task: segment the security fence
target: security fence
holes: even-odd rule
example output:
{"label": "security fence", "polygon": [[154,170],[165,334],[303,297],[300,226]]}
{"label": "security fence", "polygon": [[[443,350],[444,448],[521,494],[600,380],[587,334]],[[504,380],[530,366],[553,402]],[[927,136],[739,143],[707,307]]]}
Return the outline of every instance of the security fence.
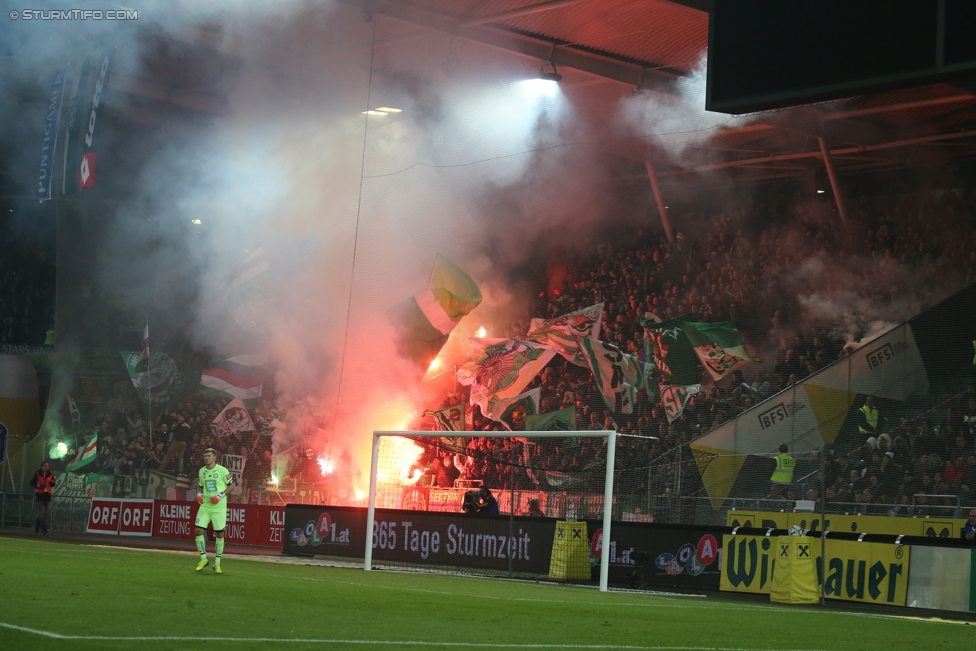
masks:
{"label": "security fence", "polygon": [[[68,497],[56,496],[52,499],[46,520],[48,529],[54,531],[86,532],[91,497]],[[34,528],[39,508],[33,494],[0,493],[0,526]]]}
{"label": "security fence", "polygon": [[[962,519],[976,506],[976,388],[973,356],[976,339],[976,288],[971,287],[908,322],[859,347],[849,347],[841,358],[765,398],[746,385],[717,387],[692,406],[690,417],[682,420],[671,449],[645,463],[617,464],[617,519],[626,519],[633,513],[669,524],[723,524],[735,519],[734,511],[856,516]],[[695,409],[728,409],[737,415],[707,432],[699,432]]]}

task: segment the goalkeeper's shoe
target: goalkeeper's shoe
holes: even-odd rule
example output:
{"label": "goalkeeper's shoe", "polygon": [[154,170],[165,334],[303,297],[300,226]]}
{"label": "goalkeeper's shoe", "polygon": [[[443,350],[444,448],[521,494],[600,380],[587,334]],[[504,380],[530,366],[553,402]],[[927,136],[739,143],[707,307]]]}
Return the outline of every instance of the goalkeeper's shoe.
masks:
{"label": "goalkeeper's shoe", "polygon": [[202,558],[195,568],[195,571],[200,571],[207,567],[209,564],[209,559],[207,558]]}
{"label": "goalkeeper's shoe", "polygon": [[222,570],[220,565],[218,564],[214,566],[214,572],[219,574],[222,573]]}

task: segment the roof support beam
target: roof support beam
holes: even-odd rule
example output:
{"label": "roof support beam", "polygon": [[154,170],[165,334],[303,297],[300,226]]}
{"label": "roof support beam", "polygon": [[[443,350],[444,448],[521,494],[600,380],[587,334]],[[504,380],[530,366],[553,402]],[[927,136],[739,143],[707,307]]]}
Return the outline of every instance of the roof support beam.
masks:
{"label": "roof support beam", "polygon": [[823,138],[819,138],[819,144],[824,162],[827,171],[838,212],[845,227],[848,221],[845,205],[833,163],[831,153]]}
{"label": "roof support beam", "polygon": [[[657,173],[658,178],[730,168],[776,161],[797,160],[823,157],[821,150],[816,150],[751,158],[712,164],[697,167],[671,170]],[[879,144],[831,149],[830,153],[833,157],[873,151],[878,151],[920,144],[925,144],[976,136],[976,129],[969,129],[963,131],[929,136],[925,136]]]}
{"label": "roof support beam", "polygon": [[644,163],[647,174],[651,184],[658,210],[660,219],[669,243],[674,246],[675,242],[671,225],[666,212],[666,207],[664,203],[654,168],[647,159]]}
{"label": "roof support beam", "polygon": [[968,94],[956,95],[920,100],[852,109],[823,113],[822,120],[828,121],[887,112],[892,112],[937,106],[955,103],[976,101],[976,96]]}

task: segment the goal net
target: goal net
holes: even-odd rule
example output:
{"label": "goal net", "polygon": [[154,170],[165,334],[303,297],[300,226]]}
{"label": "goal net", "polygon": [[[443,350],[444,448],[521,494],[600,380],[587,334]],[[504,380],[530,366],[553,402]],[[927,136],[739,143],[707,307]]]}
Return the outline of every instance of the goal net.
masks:
{"label": "goal net", "polygon": [[606,591],[609,555],[602,553],[602,540],[609,540],[613,485],[616,431],[518,431],[507,437],[497,437],[498,432],[374,431],[365,548],[365,569],[395,569],[597,584]]}

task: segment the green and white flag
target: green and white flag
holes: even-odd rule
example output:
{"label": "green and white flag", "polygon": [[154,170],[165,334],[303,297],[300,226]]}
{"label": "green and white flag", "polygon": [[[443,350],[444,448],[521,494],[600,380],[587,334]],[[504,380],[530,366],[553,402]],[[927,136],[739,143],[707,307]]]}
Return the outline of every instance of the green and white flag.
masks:
{"label": "green and white flag", "polygon": [[684,386],[661,386],[661,402],[665,410],[669,424],[680,417],[691,398],[699,393],[701,385],[699,384]]}
{"label": "green and white flag", "polygon": [[80,469],[92,463],[96,459],[97,453],[97,442],[98,436],[97,432],[93,432],[84,446],[78,453],[74,461],[68,464],[65,468],[70,472],[76,472]]}
{"label": "green and white flag", "polygon": [[526,431],[573,431],[577,429],[576,420],[576,407],[572,406],[557,411],[528,416],[526,416]]}
{"label": "green and white flag", "polygon": [[423,416],[432,416],[440,431],[463,431],[465,426],[466,404],[460,403],[437,410],[427,410],[423,412]]}
{"label": "green and white flag", "polygon": [[645,345],[652,348],[653,362],[668,385],[690,385],[699,381],[696,352],[685,333],[686,322],[680,319],[657,323],[651,318],[647,317],[640,320],[645,332]]}
{"label": "green and white flag", "polygon": [[678,321],[684,321],[684,332],[698,357],[713,379],[717,381],[728,375],[733,371],[757,360],[746,352],[737,329],[733,322],[695,323],[682,318]]}
{"label": "green and white flag", "polygon": [[472,389],[471,396],[472,404],[478,404],[484,416],[492,420],[503,423],[511,430],[525,430],[525,417],[539,413],[541,388],[536,388],[507,399],[500,399],[479,393],[476,389]]}
{"label": "green and white flag", "polygon": [[577,338],[576,340],[583,355],[592,371],[597,385],[606,403],[613,413],[628,414],[633,413],[637,392],[643,385],[643,376],[636,356],[623,352],[614,344],[586,338]]}
{"label": "green and white flag", "polygon": [[587,363],[580,353],[574,337],[598,339],[603,318],[604,304],[600,303],[595,305],[550,319],[532,319],[526,338],[530,341],[535,341],[556,347],[560,355],[576,365],[586,367]]}
{"label": "green and white flag", "polygon": [[438,254],[427,289],[398,303],[387,311],[388,318],[395,330],[395,341],[398,354],[412,361],[426,370],[437,356],[456,325],[482,302],[482,295],[478,286],[465,272],[444,257]]}
{"label": "green and white flag", "polygon": [[556,355],[556,349],[539,343],[508,339],[488,338],[470,338],[470,343],[476,350],[474,363],[466,372],[470,378],[472,389],[472,397],[476,393],[498,400],[513,398],[523,392],[528,385],[542,369]]}
{"label": "green and white flag", "polygon": [[119,351],[138,397],[142,403],[160,407],[179,397],[187,386],[186,375],[169,355],[153,351],[147,359],[140,353],[132,351]]}

